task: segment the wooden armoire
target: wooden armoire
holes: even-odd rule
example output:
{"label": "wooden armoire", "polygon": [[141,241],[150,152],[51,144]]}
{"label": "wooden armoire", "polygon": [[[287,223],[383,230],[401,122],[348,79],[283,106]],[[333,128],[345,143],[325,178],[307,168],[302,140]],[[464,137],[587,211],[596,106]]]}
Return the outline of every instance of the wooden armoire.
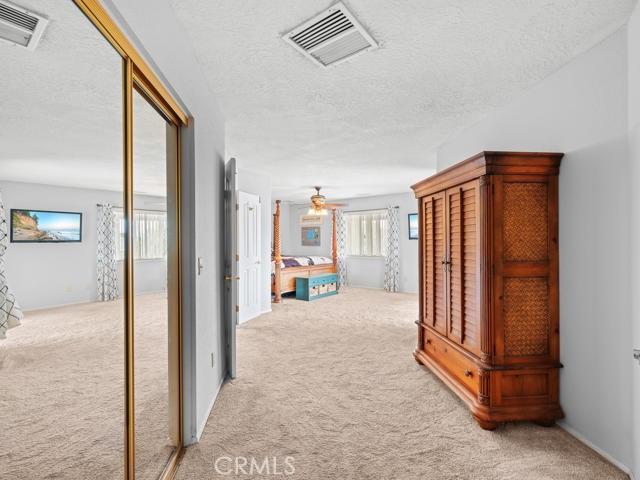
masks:
{"label": "wooden armoire", "polygon": [[558,245],[558,175],[562,153],[482,152],[412,186],[419,205],[420,281],[420,310],[417,347],[414,353],[416,360],[430,369],[466,403],[483,429],[494,429],[499,422],[529,420],[548,426],[563,417],[558,398],[559,342]]}

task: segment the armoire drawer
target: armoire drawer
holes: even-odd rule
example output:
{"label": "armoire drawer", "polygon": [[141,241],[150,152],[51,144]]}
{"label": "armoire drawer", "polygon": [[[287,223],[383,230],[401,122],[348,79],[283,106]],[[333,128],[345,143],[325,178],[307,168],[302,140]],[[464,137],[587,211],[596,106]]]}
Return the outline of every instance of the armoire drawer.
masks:
{"label": "armoire drawer", "polygon": [[429,331],[425,331],[423,348],[427,356],[431,358],[439,364],[442,368],[446,370],[476,396],[479,389],[478,373],[478,369],[475,363],[457,350],[449,345],[438,336]]}

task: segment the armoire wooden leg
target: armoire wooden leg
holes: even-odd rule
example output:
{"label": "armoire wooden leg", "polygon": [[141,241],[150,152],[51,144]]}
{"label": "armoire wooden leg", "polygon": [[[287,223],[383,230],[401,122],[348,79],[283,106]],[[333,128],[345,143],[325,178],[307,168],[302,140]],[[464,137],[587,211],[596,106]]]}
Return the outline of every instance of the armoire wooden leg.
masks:
{"label": "armoire wooden leg", "polygon": [[553,427],[556,423],[556,421],[552,419],[547,419],[545,420],[539,420],[535,421],[536,424],[543,427],[550,428],[548,427]]}
{"label": "armoire wooden leg", "polygon": [[498,425],[497,422],[479,419],[480,418],[475,417],[476,420],[480,427],[485,430],[492,431],[496,429]]}

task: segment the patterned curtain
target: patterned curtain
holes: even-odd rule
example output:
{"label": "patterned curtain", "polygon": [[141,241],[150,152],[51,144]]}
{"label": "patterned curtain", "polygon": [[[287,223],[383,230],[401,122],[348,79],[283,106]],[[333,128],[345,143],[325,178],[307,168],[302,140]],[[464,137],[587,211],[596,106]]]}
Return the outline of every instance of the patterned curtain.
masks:
{"label": "patterned curtain", "polygon": [[114,224],[115,226],[115,218],[112,205],[107,204],[98,206],[97,233],[97,292],[99,301],[108,301],[118,299],[118,288],[115,235]]}
{"label": "patterned curtain", "polygon": [[5,257],[9,242],[8,233],[8,228],[4,205],[0,193],[0,339],[5,339],[7,330],[16,326],[20,325],[20,321],[24,316],[14,296],[8,287],[7,280],[5,262]]}
{"label": "patterned curtain", "polygon": [[399,265],[400,247],[399,209],[394,207],[387,207],[388,223],[388,228],[386,234],[386,245],[384,289],[390,292],[397,292],[401,289],[399,284],[400,278]]}
{"label": "patterned curtain", "polygon": [[346,240],[347,234],[346,221],[344,213],[341,209],[336,210],[336,223],[337,257],[337,262],[338,280],[339,286],[346,286],[347,278],[346,251]]}

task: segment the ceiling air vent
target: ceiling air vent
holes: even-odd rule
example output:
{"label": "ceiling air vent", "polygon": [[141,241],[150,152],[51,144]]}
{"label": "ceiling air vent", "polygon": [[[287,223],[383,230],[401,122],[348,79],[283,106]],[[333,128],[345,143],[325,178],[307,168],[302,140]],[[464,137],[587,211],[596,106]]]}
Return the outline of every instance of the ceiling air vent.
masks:
{"label": "ceiling air vent", "polygon": [[12,44],[27,48],[29,50],[35,50],[48,22],[47,18],[5,0],[0,0],[0,39]]}
{"label": "ceiling air vent", "polygon": [[283,35],[283,39],[304,55],[316,63],[324,67],[337,64],[347,59],[378,47],[375,41],[342,3],[337,3],[320,14],[302,24],[293,30]]}

